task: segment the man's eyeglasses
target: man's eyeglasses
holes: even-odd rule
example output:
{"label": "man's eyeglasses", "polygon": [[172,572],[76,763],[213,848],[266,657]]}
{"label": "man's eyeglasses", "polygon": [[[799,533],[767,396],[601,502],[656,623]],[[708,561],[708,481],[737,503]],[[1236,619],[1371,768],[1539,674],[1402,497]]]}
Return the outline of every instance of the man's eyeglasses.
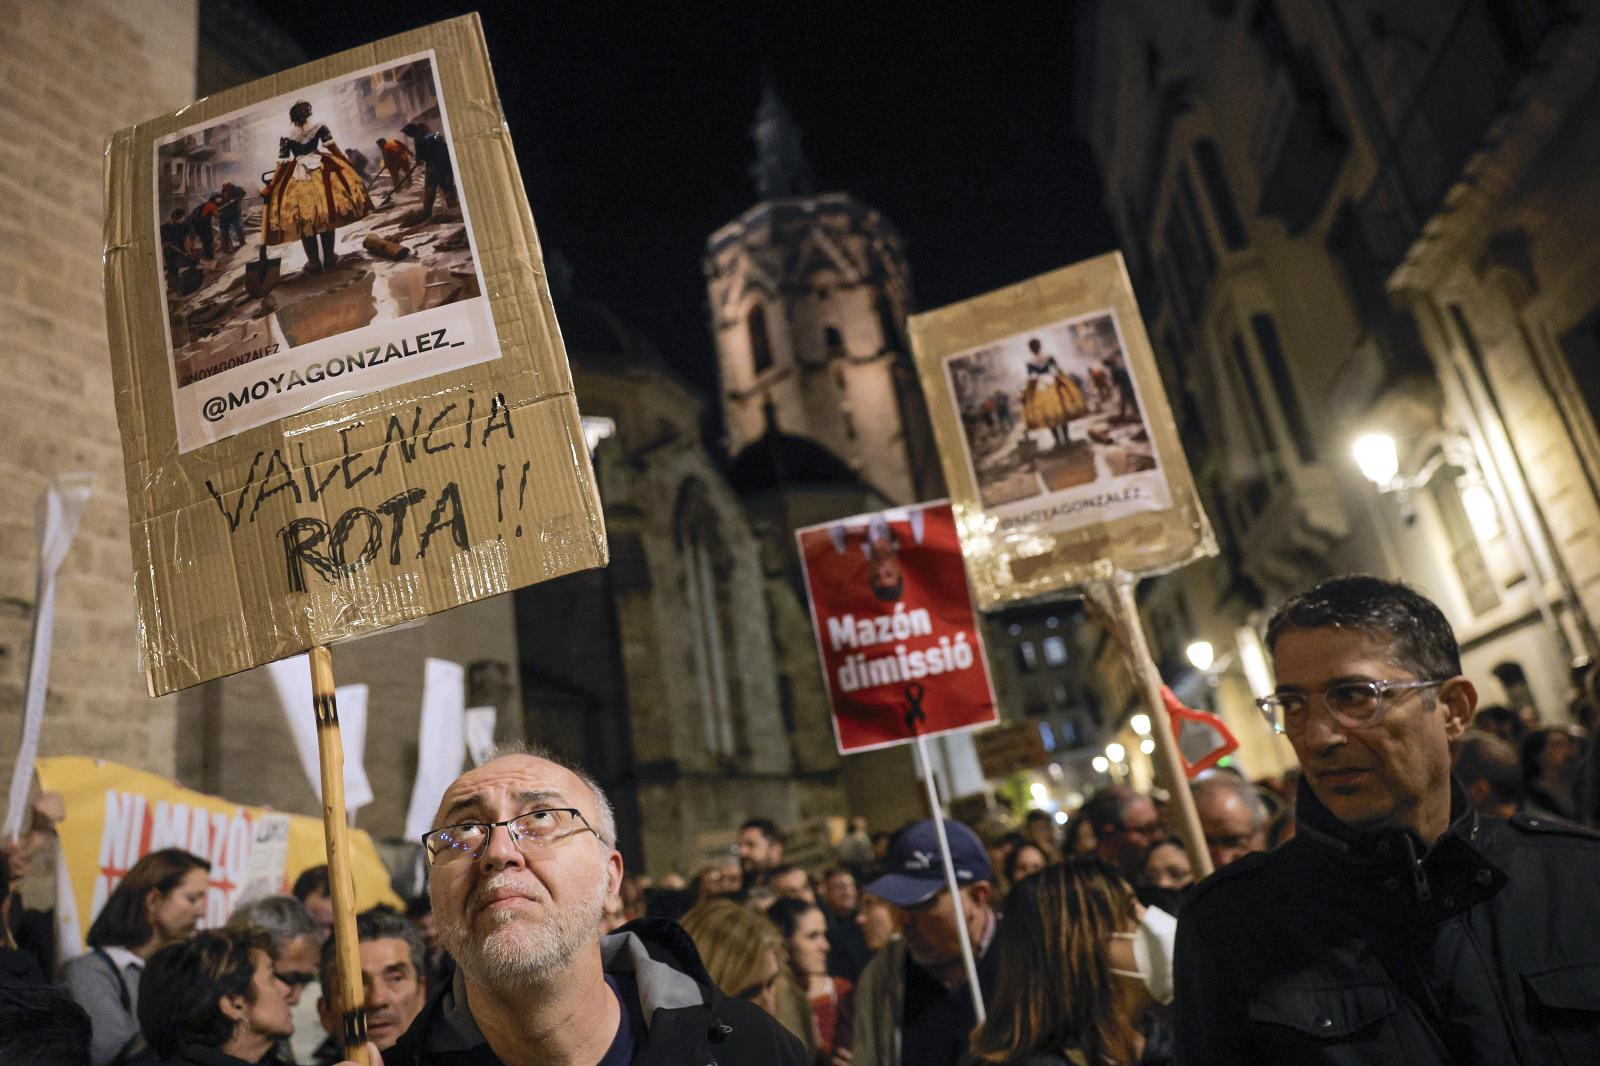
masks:
{"label": "man's eyeglasses", "polygon": [[[1372,727],[1378,725],[1392,702],[1385,698],[1392,693],[1431,688],[1446,684],[1451,678],[1402,681],[1351,681],[1331,685],[1315,697],[1338,722],[1350,728]],[[1313,697],[1307,693],[1283,692],[1258,699],[1256,703],[1274,733],[1296,735],[1304,731],[1310,719]]]}
{"label": "man's eyeglasses", "polygon": [[316,973],[296,972],[281,972],[275,971],[274,975],[277,980],[292,990],[305,987],[318,979]]}
{"label": "man's eyeglasses", "polygon": [[532,853],[532,849],[548,847],[581,832],[596,832],[576,808],[547,808],[528,812],[511,819],[492,823],[470,822],[443,827],[425,834],[422,839],[431,866],[438,867],[462,861],[477,861],[483,854],[496,828],[505,827],[512,841],[526,855]]}
{"label": "man's eyeglasses", "polygon": [[1111,827],[1113,832],[1150,839],[1164,835],[1165,827],[1162,822],[1158,821],[1142,825],[1124,824]]}

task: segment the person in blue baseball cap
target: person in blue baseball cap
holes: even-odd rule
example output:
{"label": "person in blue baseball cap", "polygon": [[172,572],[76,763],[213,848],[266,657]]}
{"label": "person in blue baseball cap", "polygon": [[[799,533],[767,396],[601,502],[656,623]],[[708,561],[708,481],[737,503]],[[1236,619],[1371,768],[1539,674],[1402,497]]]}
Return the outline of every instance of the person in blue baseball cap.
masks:
{"label": "person in blue baseball cap", "polygon": [[935,824],[931,819],[910,824],[894,839],[886,865],[888,871],[862,890],[894,905],[904,914],[902,938],[891,941],[863,970],[857,989],[852,1066],[955,1066],[966,1057],[970,1034],[977,1022],[960,947],[958,920],[965,923],[977,963],[980,990],[986,1003],[991,999],[998,968],[998,954],[989,950],[1001,921],[992,906],[993,873],[986,849],[973,831],[959,822],[944,820],[960,896],[954,901],[947,885]]}

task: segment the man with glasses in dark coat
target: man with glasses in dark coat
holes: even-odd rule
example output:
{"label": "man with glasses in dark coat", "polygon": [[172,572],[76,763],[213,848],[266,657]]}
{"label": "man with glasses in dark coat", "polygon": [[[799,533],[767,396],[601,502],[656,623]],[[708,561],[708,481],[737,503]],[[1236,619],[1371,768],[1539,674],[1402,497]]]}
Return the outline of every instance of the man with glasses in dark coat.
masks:
{"label": "man with glasses in dark coat", "polygon": [[1259,701],[1273,728],[1289,738],[1302,765],[1296,838],[1276,851],[1244,857],[1201,883],[1180,916],[1176,953],[1179,1063],[1328,1064],[1402,1062],[1412,1065],[1600,1063],[1600,836],[1555,820],[1520,813],[1507,821],[1477,814],[1450,774],[1450,745],[1470,724],[1477,697],[1447,620],[1434,604],[1404,585],[1371,577],[1330,579],[1286,603],[1266,633],[1279,681],[1275,694]]}
{"label": "man with glasses in dark coat", "polygon": [[384,1066],[495,1066],[500,1063],[558,1062],[602,1066],[746,1066],[802,1066],[802,1046],[757,1005],[713,989],[691,939],[675,923],[642,919],[608,936],[599,933],[605,905],[619,890],[623,869],[611,804],[589,776],[540,754],[508,754],[490,760],[460,776],[446,791],[424,844],[431,866],[429,888],[439,939],[458,966],[451,982],[433,993],[421,1015],[393,1048],[383,1053]]}

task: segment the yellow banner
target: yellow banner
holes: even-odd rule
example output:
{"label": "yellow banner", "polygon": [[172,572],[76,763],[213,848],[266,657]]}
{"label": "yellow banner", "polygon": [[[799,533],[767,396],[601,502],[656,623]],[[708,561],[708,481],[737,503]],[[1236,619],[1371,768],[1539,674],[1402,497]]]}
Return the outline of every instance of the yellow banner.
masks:
{"label": "yellow banner", "polygon": [[[61,850],[73,899],[57,901],[63,912],[77,912],[80,940],[121,877],[141,856],[165,847],[179,847],[211,862],[206,927],[220,927],[247,890],[250,897],[287,891],[297,874],[326,861],[323,827],[320,819],[279,813],[188,790],[161,776],[82,755],[38,759],[35,765],[42,789],[62,794],[67,814],[60,827]],[[352,829],[350,843],[358,912],[379,903],[402,907],[369,835]]]}

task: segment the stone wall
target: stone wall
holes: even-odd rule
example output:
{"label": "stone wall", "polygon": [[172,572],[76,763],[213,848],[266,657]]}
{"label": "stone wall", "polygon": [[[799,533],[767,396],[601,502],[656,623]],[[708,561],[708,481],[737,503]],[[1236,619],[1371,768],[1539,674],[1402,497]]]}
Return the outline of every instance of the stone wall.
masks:
{"label": "stone wall", "polygon": [[134,5],[95,0],[50,4],[5,0],[0,6],[0,263],[0,372],[6,417],[0,420],[0,478],[8,503],[0,513],[0,766],[10,767],[18,741],[35,596],[36,539],[32,505],[53,474],[82,470],[95,475],[94,492],[58,584],[54,652],[42,752],[92,754],[169,774],[174,768],[174,701],[148,699],[137,656],[128,514],[104,323],[101,268],[102,166],[105,143],[111,131],[181,106],[194,98],[197,39],[196,0]]}

